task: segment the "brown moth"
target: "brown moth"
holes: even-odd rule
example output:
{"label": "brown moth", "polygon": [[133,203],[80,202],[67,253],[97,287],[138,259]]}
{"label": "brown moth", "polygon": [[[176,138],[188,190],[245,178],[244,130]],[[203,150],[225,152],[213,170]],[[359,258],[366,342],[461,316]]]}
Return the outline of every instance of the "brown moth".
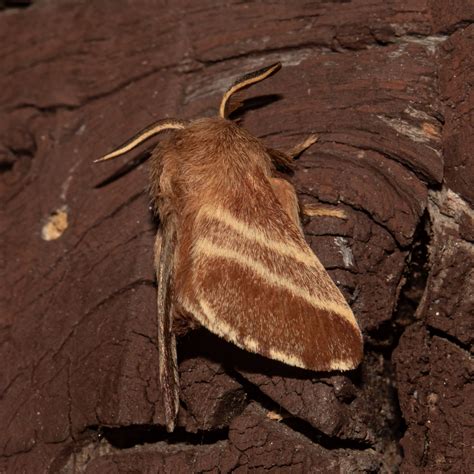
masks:
{"label": "brown moth", "polygon": [[162,120],[142,131],[119,148],[96,161],[103,161],[122,155],[156,134],[169,129],[173,131],[151,156],[151,197],[162,223],[155,242],[155,266],[157,278],[158,340],[160,359],[159,371],[167,430],[173,431],[179,406],[179,383],[175,338],[186,325],[201,325],[216,334],[244,349],[293,366],[316,371],[352,370],[361,362],[363,347],[361,332],[349,305],[305,240],[300,221],[300,208],[295,190],[287,180],[276,176],[276,166],[290,166],[294,157],[317,140],[314,134],[288,154],[270,148],[226,117],[241,104],[228,101],[233,94],[268,77],[281,68],[278,63],[241,77],[224,95],[217,118],[204,118],[188,122],[171,119]]}

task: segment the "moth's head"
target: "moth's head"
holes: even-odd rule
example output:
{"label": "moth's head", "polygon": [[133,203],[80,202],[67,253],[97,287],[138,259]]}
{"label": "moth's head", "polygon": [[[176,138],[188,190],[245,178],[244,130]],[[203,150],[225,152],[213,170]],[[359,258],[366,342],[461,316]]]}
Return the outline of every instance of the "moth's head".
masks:
{"label": "moth's head", "polygon": [[[222,119],[227,119],[231,113],[239,108],[243,104],[237,97],[237,93],[269,77],[278,71],[281,67],[281,62],[277,63],[247,74],[239,78],[235,82],[224,94],[219,108],[219,119],[212,119],[215,121]],[[122,145],[111,152],[93,162],[105,161],[122,155],[133,149],[148,139],[166,130],[181,130],[189,127],[189,122],[176,119],[165,119],[154,123],[138,133],[128,140]]]}

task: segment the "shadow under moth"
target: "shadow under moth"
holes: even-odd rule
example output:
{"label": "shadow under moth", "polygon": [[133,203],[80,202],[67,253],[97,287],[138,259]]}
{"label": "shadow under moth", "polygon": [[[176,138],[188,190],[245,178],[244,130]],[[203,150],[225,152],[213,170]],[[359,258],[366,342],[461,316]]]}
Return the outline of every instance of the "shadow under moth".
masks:
{"label": "shadow under moth", "polygon": [[271,149],[227,117],[241,105],[234,94],[268,77],[280,69],[281,64],[277,63],[239,78],[222,97],[218,117],[197,119],[189,122],[173,119],[161,120],[147,127],[114,151],[95,161],[103,161],[123,155],[151,137],[166,130],[173,132],[151,154],[150,189],[151,197],[161,223],[154,248],[157,283],[159,370],[167,430],[173,431],[179,406],[179,380],[175,340],[186,328],[201,325],[241,348],[290,365],[316,371],[351,370],[360,363],[363,352],[361,332],[349,305],[305,240],[300,221],[300,207],[294,187],[277,173],[277,168],[291,167],[293,158],[317,140],[314,134],[288,153]]}

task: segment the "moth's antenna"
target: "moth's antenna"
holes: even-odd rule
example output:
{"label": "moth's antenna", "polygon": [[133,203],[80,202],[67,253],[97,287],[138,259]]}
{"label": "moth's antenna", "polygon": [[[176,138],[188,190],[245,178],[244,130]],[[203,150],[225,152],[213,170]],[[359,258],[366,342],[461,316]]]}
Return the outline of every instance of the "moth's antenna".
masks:
{"label": "moth's antenna", "polygon": [[136,147],[148,139],[161,132],[170,129],[183,129],[186,125],[185,121],[174,119],[164,119],[150,125],[135,135],[113,151],[98,159],[94,160],[95,163],[115,158],[128,152]]}
{"label": "moth's antenna", "polygon": [[227,117],[229,113],[227,105],[230,97],[235,93],[267,78],[277,72],[282,66],[280,62],[276,63],[259,70],[249,73],[238,79],[236,81],[226,92],[223,97],[220,105],[219,112],[220,117],[225,118]]}

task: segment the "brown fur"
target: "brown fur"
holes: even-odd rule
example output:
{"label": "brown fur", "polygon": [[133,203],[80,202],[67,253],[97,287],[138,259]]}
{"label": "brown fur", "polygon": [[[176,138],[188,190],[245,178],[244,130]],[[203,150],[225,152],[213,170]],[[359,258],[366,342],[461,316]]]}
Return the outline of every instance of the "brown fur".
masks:
{"label": "brown fur", "polygon": [[[177,239],[172,282],[177,313],[192,314],[204,326],[246,349],[296,365],[315,370],[328,370],[336,368],[352,368],[358,365],[362,354],[362,339],[354,318],[339,316],[338,310],[351,313],[346,302],[304,240],[299,222],[297,197],[290,182],[273,177],[274,168],[270,156],[261,142],[233,123],[223,119],[202,119],[190,124],[188,128],[174,132],[153,157],[151,176],[151,193],[161,219],[171,219],[175,222]],[[279,242],[315,261],[310,267],[260,243],[244,238],[227,226],[220,210],[231,216],[244,227],[260,229],[267,237],[269,242]],[[283,283],[276,281],[270,284],[265,279],[266,272],[271,276],[279,275]],[[202,302],[212,305],[212,315],[207,314]],[[305,293],[299,297],[293,292],[300,287]],[[240,252],[247,262],[240,262],[235,252]],[[298,357],[298,361],[287,359],[285,355]],[[323,301],[321,308],[311,301]],[[278,357],[272,356],[271,348],[279,353]],[[211,254],[211,248],[217,248],[217,254]],[[250,334],[252,343],[244,342]],[[325,309],[324,302],[334,305]]]}

